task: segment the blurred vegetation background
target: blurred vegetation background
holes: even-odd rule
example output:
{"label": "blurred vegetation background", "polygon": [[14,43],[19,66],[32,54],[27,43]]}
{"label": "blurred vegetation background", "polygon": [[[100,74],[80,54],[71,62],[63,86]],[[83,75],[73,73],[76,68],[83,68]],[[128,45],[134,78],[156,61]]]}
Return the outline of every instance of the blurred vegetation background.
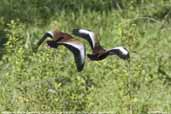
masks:
{"label": "blurred vegetation background", "polygon": [[[47,111],[72,111],[101,112],[114,112],[118,114],[146,114],[154,111],[167,112],[171,112],[171,31],[171,0],[83,0],[0,0],[0,17],[0,111],[30,111],[34,112]],[[64,47],[60,47],[56,50],[47,48],[46,44],[42,45],[37,53],[32,53],[32,45],[47,31],[52,30],[57,27],[62,31],[71,33],[73,28],[86,28],[98,33],[103,46],[109,48],[121,45],[129,49],[131,57],[130,63],[122,60],[117,57],[109,57],[102,61],[96,62],[86,61],[84,70],[80,73],[77,72],[75,66],[72,54]],[[86,45],[87,53],[90,53],[91,51],[86,41],[80,40]]]}

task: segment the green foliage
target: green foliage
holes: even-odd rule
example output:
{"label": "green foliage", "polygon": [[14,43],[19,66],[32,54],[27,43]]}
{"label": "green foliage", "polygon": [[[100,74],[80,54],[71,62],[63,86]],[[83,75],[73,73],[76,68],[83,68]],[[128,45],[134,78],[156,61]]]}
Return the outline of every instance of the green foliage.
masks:
{"label": "green foliage", "polygon": [[[0,14],[2,14],[0,18],[0,47],[1,51],[0,68],[0,111],[71,111],[106,112],[112,111],[121,114],[131,113],[136,114],[145,114],[151,111],[171,111],[171,91],[170,87],[171,73],[171,67],[170,52],[171,48],[170,18],[170,6],[165,6],[170,0],[160,0],[156,3],[155,0],[122,0],[118,5],[122,5],[121,9],[115,9],[114,5],[114,1],[108,0],[91,0],[91,2],[87,0],[82,1],[78,0],[67,1],[65,0],[18,0],[18,2],[11,0],[1,0]],[[109,48],[121,45],[129,49],[131,58],[129,62],[122,60],[115,56],[109,57],[103,61],[93,62],[86,60],[85,69],[80,73],[76,72],[73,55],[65,48],[61,46],[57,49],[51,49],[47,48],[46,43],[42,44],[37,53],[33,52],[32,48],[37,40],[42,36],[44,32],[57,28],[65,32],[71,33],[73,28],[87,28],[96,32],[103,46]],[[90,48],[87,42],[79,39],[86,45],[87,53],[91,52]],[[151,7],[150,4],[156,5],[160,7]],[[1,40],[5,37],[5,41]]]}
{"label": "green foliage", "polygon": [[[63,11],[65,11],[69,13],[74,12],[79,12],[80,9],[88,9],[84,11],[90,10],[97,11],[102,11],[107,10],[105,11],[111,10],[112,5],[110,0],[106,1],[107,0],[93,0],[89,1],[85,0],[84,1],[80,0],[74,0],[70,1],[62,0],[24,0],[18,0],[17,2],[14,0],[1,0],[0,3],[1,4],[0,13],[6,19],[10,21],[12,19],[19,19],[25,22],[33,22],[38,20],[41,21],[43,20],[45,22],[51,17],[55,15],[59,16]],[[40,23],[39,21],[38,23]]]}

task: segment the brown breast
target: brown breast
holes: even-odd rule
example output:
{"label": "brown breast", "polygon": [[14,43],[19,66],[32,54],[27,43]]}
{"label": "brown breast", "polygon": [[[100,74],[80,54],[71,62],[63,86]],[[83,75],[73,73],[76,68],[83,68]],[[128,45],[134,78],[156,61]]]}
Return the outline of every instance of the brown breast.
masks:
{"label": "brown breast", "polygon": [[96,46],[93,50],[93,54],[100,54],[100,55],[106,52],[106,50],[100,45],[96,45]]}
{"label": "brown breast", "polygon": [[66,33],[58,31],[54,31],[54,40],[61,41],[65,41],[73,39],[74,38],[70,35]]}

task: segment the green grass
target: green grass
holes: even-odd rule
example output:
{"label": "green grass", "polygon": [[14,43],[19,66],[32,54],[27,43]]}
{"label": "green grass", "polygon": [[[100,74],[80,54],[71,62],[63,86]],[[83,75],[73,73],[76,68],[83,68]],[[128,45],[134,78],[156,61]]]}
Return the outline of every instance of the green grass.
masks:
{"label": "green grass", "polygon": [[[140,114],[152,111],[171,112],[171,81],[171,56],[170,52],[171,48],[171,37],[169,17],[165,18],[160,18],[150,17],[156,20],[155,22],[148,18],[138,18],[147,14],[151,16],[155,8],[149,8],[154,9],[149,11],[147,7],[144,12],[141,8],[137,8],[124,10],[117,10],[99,11],[88,9],[85,13],[85,8],[81,8],[78,12],[71,11],[70,13],[64,10],[55,14],[46,20],[47,24],[40,24],[39,20],[37,20],[33,23],[29,24],[19,20],[11,20],[4,23],[3,16],[0,22],[2,36],[4,36],[9,40],[0,48],[2,51],[0,65],[0,111],[67,111],[110,112],[114,112],[122,114],[130,113],[130,109],[135,114]],[[129,49],[131,58],[130,63],[115,56],[109,57],[103,61],[93,62],[87,60],[83,71],[79,73],[76,70],[72,53],[62,46],[55,50],[55,49],[48,49],[45,43],[40,47],[37,53],[33,53],[31,48],[36,41],[47,31],[52,30],[57,27],[64,32],[71,33],[73,28],[87,28],[97,33],[103,46],[109,48],[121,45]],[[92,53],[87,42],[76,37],[86,45],[87,53]]]}

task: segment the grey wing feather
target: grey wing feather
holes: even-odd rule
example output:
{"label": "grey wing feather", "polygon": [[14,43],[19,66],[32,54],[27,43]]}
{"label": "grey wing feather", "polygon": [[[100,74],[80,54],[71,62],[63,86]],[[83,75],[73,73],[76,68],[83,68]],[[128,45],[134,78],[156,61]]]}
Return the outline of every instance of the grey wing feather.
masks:
{"label": "grey wing feather", "polygon": [[76,42],[68,42],[64,41],[66,42],[58,42],[57,44],[65,45],[69,50],[73,53],[74,57],[78,72],[82,71],[84,66],[85,60],[85,49],[84,45],[75,43]]}
{"label": "grey wing feather", "polygon": [[89,43],[92,49],[95,48],[96,42],[97,42],[95,38],[95,34],[91,31],[84,29],[73,29],[73,34],[77,36],[81,37],[87,40]]}

